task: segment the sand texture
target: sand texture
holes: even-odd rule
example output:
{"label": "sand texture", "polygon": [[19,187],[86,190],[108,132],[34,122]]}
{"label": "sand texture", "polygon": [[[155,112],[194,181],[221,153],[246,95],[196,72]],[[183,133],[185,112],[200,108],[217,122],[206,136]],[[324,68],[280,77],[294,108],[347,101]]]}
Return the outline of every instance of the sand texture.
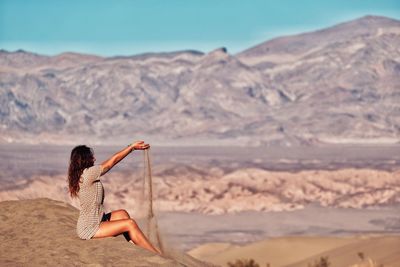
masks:
{"label": "sand texture", "polygon": [[123,235],[101,239],[81,240],[75,232],[79,211],[68,203],[45,198],[14,201],[6,201],[0,202],[0,266],[166,266],[210,266],[187,255],[180,255],[177,260],[161,257],[130,243],[126,241]]}
{"label": "sand texture", "polygon": [[[227,262],[235,262],[236,259],[253,259],[262,266],[281,267],[307,267],[312,265],[323,257],[327,257],[331,266],[352,267],[373,267],[377,266],[392,267],[400,267],[400,236],[372,236],[326,237],[286,237],[274,238],[242,246],[237,246],[226,243],[212,243],[203,245],[188,252],[192,256],[206,260],[222,266],[226,266]],[[362,253],[363,258],[361,258],[359,253]]]}

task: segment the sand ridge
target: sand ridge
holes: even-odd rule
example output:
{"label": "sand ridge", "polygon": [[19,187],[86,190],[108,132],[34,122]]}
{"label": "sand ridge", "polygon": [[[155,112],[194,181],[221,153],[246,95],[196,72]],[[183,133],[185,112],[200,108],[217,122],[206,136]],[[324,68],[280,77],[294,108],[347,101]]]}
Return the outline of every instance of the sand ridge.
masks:
{"label": "sand ridge", "polygon": [[123,235],[108,238],[85,240],[81,240],[76,233],[76,221],[80,212],[68,203],[45,198],[14,201],[0,201],[0,266],[86,266],[196,266],[211,266],[186,255],[182,255],[177,261],[157,255],[132,244],[126,241]]}

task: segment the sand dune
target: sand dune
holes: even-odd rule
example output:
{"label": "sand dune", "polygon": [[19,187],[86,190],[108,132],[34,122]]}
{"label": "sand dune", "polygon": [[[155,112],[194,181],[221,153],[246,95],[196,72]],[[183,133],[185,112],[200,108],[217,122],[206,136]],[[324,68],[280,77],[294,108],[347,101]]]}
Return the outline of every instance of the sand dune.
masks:
{"label": "sand dune", "polygon": [[0,202],[0,266],[166,266],[210,266],[205,263],[194,259],[187,255],[181,254],[173,259],[159,256],[132,244],[126,241],[123,235],[108,238],[87,240],[81,240],[75,233],[76,222],[79,211],[67,203],[45,198],[38,199]]}
{"label": "sand dune", "polygon": [[[266,266],[267,262],[272,267],[308,267],[310,263],[313,263],[321,257],[327,256],[332,266],[344,267],[349,266],[371,266],[369,265],[361,265],[367,263],[369,259],[377,265],[382,264],[386,267],[390,266],[395,267],[400,267],[400,236],[355,236],[351,237],[293,237],[275,238],[243,246],[236,246],[228,244],[206,244],[190,251],[189,254],[194,257],[209,261],[226,267],[226,262],[233,262],[237,259],[252,258],[262,266]],[[363,262],[357,253],[361,252],[365,257]]]}
{"label": "sand dune", "polygon": [[245,258],[252,258],[264,266],[267,262],[273,266],[284,266],[290,263],[294,263],[318,253],[355,242],[355,240],[348,238],[343,238],[303,237],[285,237],[283,238],[275,238],[243,246],[235,246],[227,244],[207,244],[190,251],[189,254],[195,257],[207,260],[211,262],[225,266],[228,261],[232,262],[236,259]]}
{"label": "sand dune", "polygon": [[[378,237],[362,238],[356,242],[335,248],[313,256],[285,267],[308,267],[308,263],[320,258],[324,256],[328,256],[332,266],[338,266],[367,267],[371,266],[368,262],[375,264],[375,266],[394,267],[400,267],[400,236],[380,236]],[[364,260],[361,260],[359,253],[363,254]]]}

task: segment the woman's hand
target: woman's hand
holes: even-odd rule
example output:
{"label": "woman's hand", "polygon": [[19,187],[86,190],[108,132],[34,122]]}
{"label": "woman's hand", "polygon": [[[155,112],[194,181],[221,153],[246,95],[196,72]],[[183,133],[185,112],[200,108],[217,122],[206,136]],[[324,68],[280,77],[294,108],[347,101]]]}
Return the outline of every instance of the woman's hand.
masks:
{"label": "woman's hand", "polygon": [[115,154],[107,160],[102,163],[102,175],[106,173],[114,166],[134,150],[142,150],[149,149],[150,145],[149,144],[145,144],[144,141],[136,141],[134,142]]}
{"label": "woman's hand", "polygon": [[137,150],[144,150],[150,148],[150,145],[149,144],[145,144],[144,141],[137,141],[133,142],[133,143],[129,145],[132,149]]}

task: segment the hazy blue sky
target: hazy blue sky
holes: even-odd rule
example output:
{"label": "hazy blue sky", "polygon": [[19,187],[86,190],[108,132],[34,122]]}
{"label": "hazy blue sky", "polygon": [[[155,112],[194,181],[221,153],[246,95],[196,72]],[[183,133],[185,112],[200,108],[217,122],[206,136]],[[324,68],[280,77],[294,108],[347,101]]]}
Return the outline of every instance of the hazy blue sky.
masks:
{"label": "hazy blue sky", "polygon": [[206,52],[222,46],[227,47],[229,52],[235,53],[277,36],[298,33],[322,28],[369,14],[379,15],[400,19],[400,0],[279,0],[274,1],[262,0],[219,0],[202,1],[176,0],[145,0],[141,1],[127,0],[33,0],[0,0],[0,48],[10,50],[22,49],[49,55],[70,51],[106,55],[125,55],[142,53],[191,49]]}

